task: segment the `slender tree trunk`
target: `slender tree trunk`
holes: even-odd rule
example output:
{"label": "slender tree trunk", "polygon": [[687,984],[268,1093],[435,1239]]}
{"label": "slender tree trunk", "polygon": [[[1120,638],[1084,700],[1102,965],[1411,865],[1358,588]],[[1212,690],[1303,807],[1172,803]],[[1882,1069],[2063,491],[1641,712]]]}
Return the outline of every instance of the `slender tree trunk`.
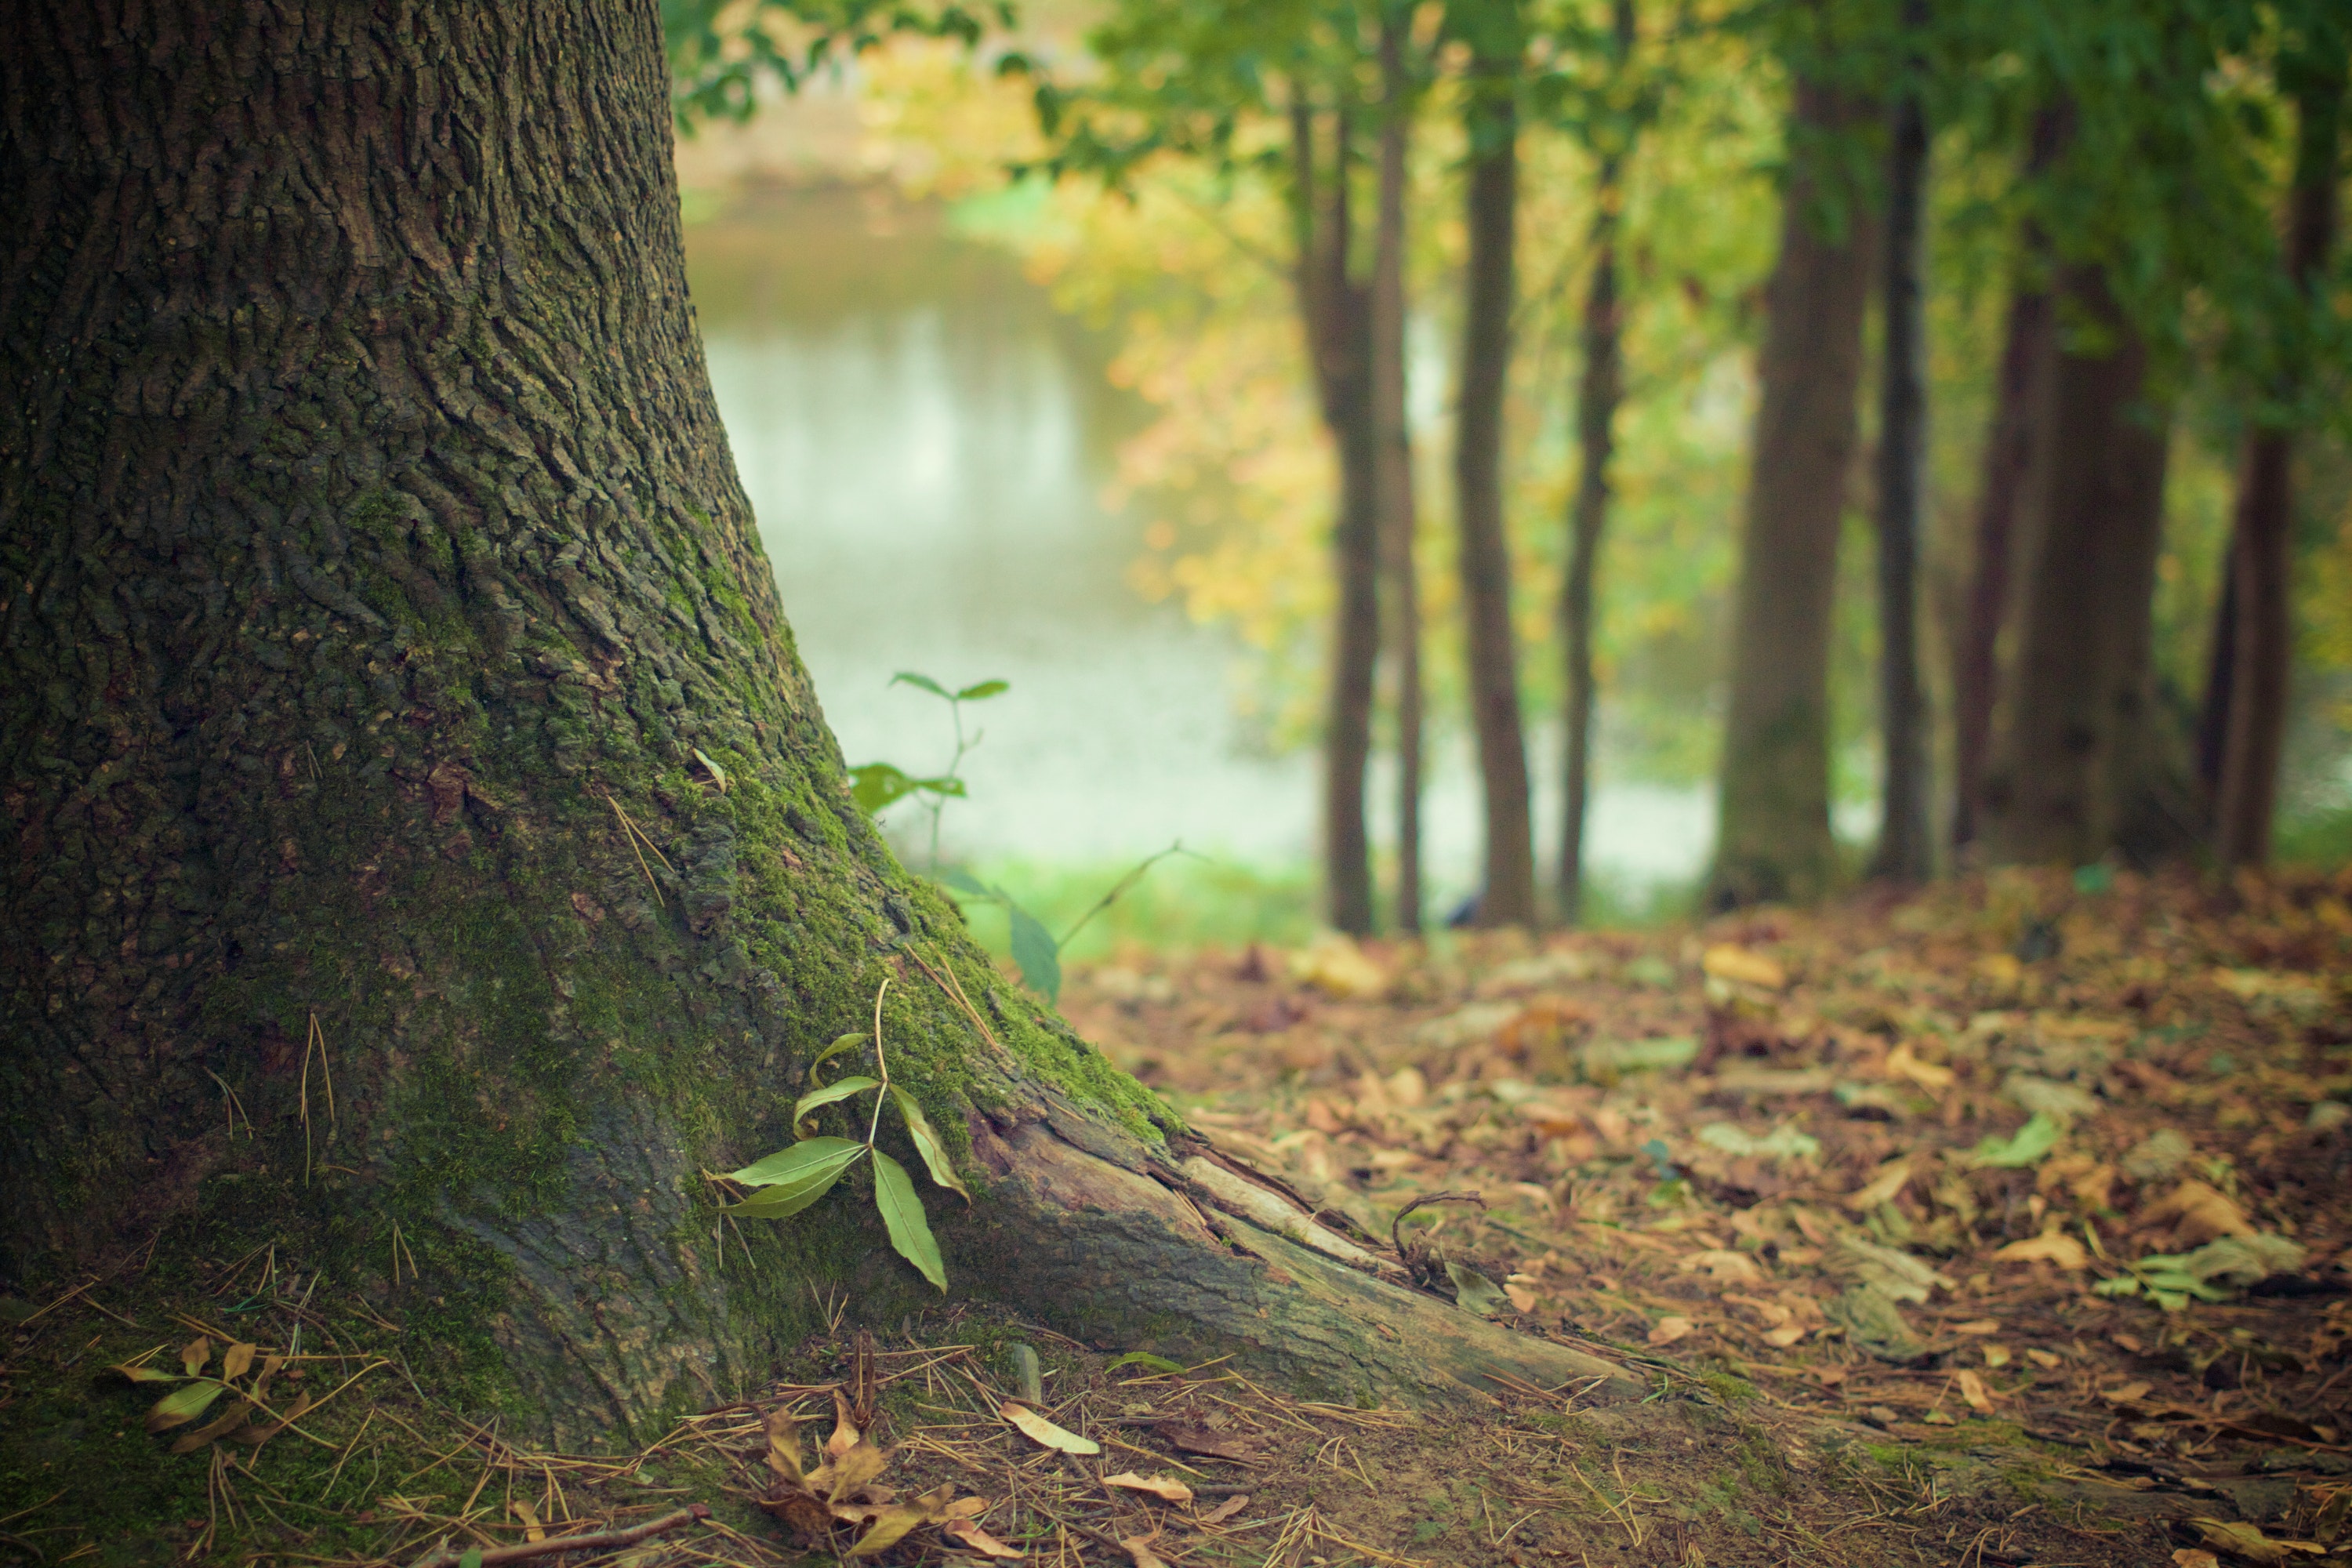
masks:
{"label": "slender tree trunk", "polygon": [[[1613,142],[1600,158],[1595,187],[1595,212],[1591,233],[1591,269],[1582,317],[1583,364],[1578,396],[1579,485],[1572,503],[1570,544],[1559,616],[1565,670],[1562,839],[1559,874],[1559,909],[1564,923],[1575,925],[1581,916],[1595,688],[1592,657],[1596,570],[1611,495],[1609,469],[1613,453],[1613,421],[1622,395],[1622,321],[1617,247],[1627,146]],[[1613,0],[1612,17],[1613,67],[1621,73],[1627,69],[1636,37],[1633,0]]]}
{"label": "slender tree trunk", "polygon": [[1077,1331],[1227,1350],[1330,1390],[1460,1399],[1490,1356],[1550,1384],[1585,1362],[1411,1292],[1378,1258],[1347,1265],[1299,1205],[1226,1163],[992,966],[935,889],[904,871],[847,797],[838,752],[796,655],[717,417],[686,297],[666,75],[655,8],[612,0],[365,7],[161,4],[121,14],[15,0],[1,7],[0,235],[0,798],[16,847],[0,863],[1,1287],[46,1294],[62,1272],[153,1246],[184,1264],[234,1237],[411,1323],[418,1373],[494,1392],[512,1432],[602,1443],[766,1382],[778,1347],[810,1328],[818,1287],[890,1316],[937,1298],[890,1249],[859,1181],[719,1255],[706,1179],[791,1142],[791,1097],[824,1041],[880,1021],[891,1078],[924,1105],[979,1200],[970,1213],[929,1197],[955,1289],[1014,1300]]}
{"label": "slender tree trunk", "polygon": [[1408,18],[1394,5],[1383,5],[1379,42],[1383,94],[1370,320],[1372,403],[1376,430],[1379,527],[1391,606],[1388,639],[1393,651],[1398,757],[1396,927],[1407,934],[1420,931],[1423,923],[1420,813],[1423,790],[1423,681],[1421,662],[1421,608],[1414,547],[1417,516],[1408,399],[1405,289],[1406,206],[1412,91],[1402,56]]}
{"label": "slender tree trunk", "polygon": [[[1929,798],[1928,719],[1919,668],[1916,571],[1927,480],[1927,378],[1925,308],[1929,136],[1923,102],[1915,89],[1901,94],[1891,111],[1883,290],[1884,338],[1877,484],[1883,811],[1880,837],[1870,866],[1873,876],[1903,884],[1922,882],[1934,873]],[[1925,25],[1924,6],[1906,8],[1906,28],[1915,32]]]}
{"label": "slender tree trunk", "polygon": [[1299,217],[1297,291],[1321,407],[1337,454],[1339,498],[1332,541],[1338,587],[1325,742],[1326,917],[1336,930],[1361,935],[1374,929],[1366,791],[1380,637],[1379,449],[1372,397],[1370,291],[1349,272],[1353,237],[1349,166],[1350,127],[1344,110],[1330,116],[1332,146],[1328,176],[1321,168],[1315,116],[1303,102],[1292,109],[1293,152]]}
{"label": "slender tree trunk", "polygon": [[[2280,763],[2285,732],[2294,638],[2292,591],[2294,430],[2284,423],[2259,425],[2247,442],[2238,497],[2230,575],[2235,599],[2233,653],[2215,829],[2215,850],[2223,866],[2261,865],[2269,859]],[[2339,132],[2346,89],[2345,23],[2338,19],[2325,28],[2326,53],[2299,62],[2297,153],[2288,212],[2287,268],[2300,301],[2311,301],[2325,274],[2336,223]],[[2279,393],[2290,405],[2301,391],[2300,362],[2308,356],[2297,346]]]}
{"label": "slender tree trunk", "polygon": [[1471,700],[1480,763],[1486,831],[1485,876],[1478,919],[1484,925],[1533,925],[1537,920],[1528,775],[1519,708],[1511,611],[1511,574],[1502,483],[1505,396],[1510,359],[1517,195],[1516,58],[1486,57],[1475,62],[1468,110],[1467,256],[1455,471],[1462,585]]}
{"label": "slender tree trunk", "polygon": [[[1731,696],[1720,786],[1719,837],[1709,897],[1717,908],[1763,900],[1803,900],[1825,891],[1835,875],[1828,784],[1828,664],[1840,524],[1854,455],[1870,248],[1855,200],[1825,203],[1816,173],[1800,168],[1786,189],[1780,254],[1767,290],[1765,336],[1758,364],[1762,395],[1757,420],[1730,663]],[[1799,81],[1791,110],[1791,146],[1851,131],[1869,114],[1866,105],[1811,80]],[[1823,207],[1845,214],[1836,227]]]}
{"label": "slender tree trunk", "polygon": [[2102,356],[2066,345],[2050,357],[2038,402],[2042,435],[2028,501],[2012,699],[2002,705],[2002,725],[1983,798],[1986,843],[1996,862],[2085,864],[2104,856],[2147,808],[2157,770],[2151,738],[2151,605],[2162,518],[2168,421],[2144,401],[2145,344],[2117,310],[2095,268],[2074,268],[2061,286],[2084,318],[2101,327],[2115,345]]}

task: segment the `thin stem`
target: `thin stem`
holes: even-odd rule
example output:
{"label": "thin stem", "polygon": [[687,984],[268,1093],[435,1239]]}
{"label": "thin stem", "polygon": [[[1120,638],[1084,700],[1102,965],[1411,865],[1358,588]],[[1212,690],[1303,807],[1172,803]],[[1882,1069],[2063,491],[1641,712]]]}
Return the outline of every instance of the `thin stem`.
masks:
{"label": "thin stem", "polygon": [[875,1143],[884,1100],[887,1098],[889,1080],[883,1044],[882,1019],[883,999],[892,978],[887,973],[877,990],[875,1006],[873,1037],[880,1081],[866,1144],[869,1150]]}

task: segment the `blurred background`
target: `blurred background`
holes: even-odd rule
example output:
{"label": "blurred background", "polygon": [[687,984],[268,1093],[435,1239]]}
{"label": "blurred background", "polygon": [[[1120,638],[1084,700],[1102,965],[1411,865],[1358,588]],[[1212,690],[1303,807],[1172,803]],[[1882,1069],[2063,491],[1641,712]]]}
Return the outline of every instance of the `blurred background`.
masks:
{"label": "blurred background", "polygon": [[[1320,782],[1336,596],[1329,553],[1337,478],[1286,260],[1297,208],[1276,159],[1160,155],[1053,178],[1035,100],[1038,80],[1117,81],[1100,40],[1118,6],[1031,9],[978,43],[891,35],[786,87],[773,73],[738,71],[740,115],[691,114],[677,148],[690,279],[719,403],[793,626],[847,761],[961,778],[964,798],[907,797],[881,816],[911,866],[940,860],[999,883],[1057,930],[1132,864],[1178,841],[1185,847],[1077,944],[1300,939],[1322,918]],[[1564,667],[1559,592],[1569,552],[1596,215],[1617,213],[1623,372],[1590,651],[1597,691],[1582,868],[1584,919],[1634,921],[1687,910],[1712,865],[1767,286],[1780,243],[1790,131],[1788,52],[1738,28],[1706,31],[1657,9],[1636,18],[1660,90],[1616,174],[1601,169],[1591,130],[1523,108],[1517,149],[1517,272],[1500,471],[1536,865],[1557,865],[1562,832]],[[1957,791],[1950,721],[2021,237],[2014,151],[1960,108],[1938,129],[1924,219],[1926,427],[1916,595],[1938,869],[1968,861],[1944,846]],[[1404,360],[1427,714],[1420,857],[1431,924],[1481,889],[1486,826],[1467,691],[1452,475],[1466,252],[1464,121],[1445,106],[1444,19],[1420,21],[1431,67],[1405,156]],[[2149,634],[2150,697],[2185,755],[2209,686],[2249,400],[2209,349],[2223,333],[2210,281],[2181,286]],[[2275,820],[2280,858],[2334,864],[2352,847],[2351,470],[2339,428],[2319,420],[2296,446],[2297,649]],[[1855,474],[1838,524],[1826,737],[1830,822],[1853,875],[1882,823],[1881,639],[1872,475],[1881,401],[1865,371]],[[1382,655],[1365,791],[1378,925],[1390,915],[1398,830],[1393,654]],[[2268,77],[2242,89],[2277,120],[2252,153],[2283,187],[2294,117]],[[956,717],[896,672],[1009,686]],[[1886,330],[1876,315],[1863,329],[1874,362]]]}

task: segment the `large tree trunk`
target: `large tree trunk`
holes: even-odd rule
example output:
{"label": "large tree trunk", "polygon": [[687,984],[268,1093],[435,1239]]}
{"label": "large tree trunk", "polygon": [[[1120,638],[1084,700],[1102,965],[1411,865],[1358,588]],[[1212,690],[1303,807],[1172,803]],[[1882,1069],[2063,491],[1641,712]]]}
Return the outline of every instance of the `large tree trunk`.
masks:
{"label": "large tree trunk", "polygon": [[1360,934],[1374,929],[1366,795],[1380,638],[1379,445],[1373,400],[1370,291],[1349,271],[1354,232],[1349,196],[1350,125],[1345,109],[1331,113],[1330,168],[1321,168],[1315,113],[1303,100],[1293,105],[1291,119],[1299,306],[1324,421],[1336,450],[1339,494],[1332,543],[1337,595],[1325,737],[1324,829],[1326,919],[1339,931]]}
{"label": "large tree trunk", "polygon": [[1717,906],[1816,897],[1835,874],[1828,784],[1828,666],[1838,539],[1854,449],[1870,250],[1854,200],[1827,202],[1816,172],[1804,166],[1808,144],[1848,132],[1869,114],[1869,107],[1817,82],[1801,79],[1794,91],[1789,142],[1800,163],[1786,190],[1780,252],[1766,294],[1766,329],[1758,367],[1761,384],[1730,660],[1731,698],[1720,784],[1720,823],[1709,900]]}
{"label": "large tree trunk", "polygon": [[[1235,1349],[1297,1384],[1425,1398],[1458,1394],[1485,1364],[1557,1382],[1588,1362],[1418,1295],[1312,1225],[1298,1205],[1220,1163],[1155,1100],[998,975],[930,885],[905,873],[846,796],[837,751],[793,650],[711,400],[686,296],[656,13],[619,0],[370,7],[161,5],[106,20],[81,5],[10,5],[0,168],[0,795],[16,840],[0,872],[0,1080],[6,1084],[0,1274],[12,1293],[156,1234],[165,1253],[268,1241],[425,1330],[409,1339],[499,1387],[511,1426],[572,1441],[635,1431],[757,1382],[828,1282],[865,1311],[896,1313],[929,1297],[852,1187],[719,1255],[707,1170],[726,1170],[790,1142],[789,1102],[821,1043],[881,1016],[892,1075],[923,1102],[980,1198],[968,1216],[934,1205],[953,1281],[1116,1342]],[[394,1226],[419,1274],[390,1270]]]}
{"label": "large tree trunk", "polygon": [[[2247,441],[2239,489],[2228,586],[2234,598],[2227,705],[2215,825],[2215,851],[2223,866],[2261,865],[2269,858],[2293,660],[2293,427],[2284,421],[2260,423]],[[2317,28],[2326,44],[2293,63],[2299,128],[2287,225],[2286,266],[2299,302],[2308,308],[2325,274],[2336,221],[2339,131],[2346,90],[2345,25]],[[2291,408],[2304,388],[2306,326],[2298,321],[2291,331],[2286,363],[2273,392]]]}
{"label": "large tree trunk", "polygon": [[[1461,580],[1471,701],[1482,779],[1486,842],[1479,924],[1534,925],[1537,916],[1529,784],[1519,705],[1511,608],[1511,572],[1502,484],[1504,409],[1511,347],[1517,193],[1516,56],[1495,52],[1475,59],[1465,114],[1468,152],[1465,318],[1455,460]],[[1485,18],[1489,28],[1517,43],[1516,14],[1505,28],[1498,18]]]}
{"label": "large tree trunk", "polygon": [[1417,513],[1407,380],[1405,257],[1407,184],[1413,90],[1403,58],[1408,18],[1394,5],[1382,5],[1379,47],[1383,90],[1370,310],[1371,391],[1376,430],[1379,528],[1391,606],[1388,639],[1392,651],[1398,769],[1395,925],[1405,933],[1420,932],[1423,923],[1420,813],[1423,791],[1423,679],[1421,662],[1422,617],[1415,552]]}
{"label": "large tree trunk", "polygon": [[2050,356],[2038,400],[2042,427],[2021,547],[2016,659],[1982,802],[1988,852],[1996,862],[2085,864],[2115,848],[2149,807],[2158,772],[2152,734],[2151,605],[2161,526],[2169,422],[2145,401],[2146,345],[2116,307],[2097,269],[2075,267],[2063,279],[2062,291],[2108,342],[2105,353],[2069,344]]}
{"label": "large tree trunk", "polygon": [[[1922,882],[1934,871],[1929,799],[1928,718],[1919,669],[1916,574],[1927,478],[1927,375],[1925,306],[1929,134],[1922,99],[1914,88],[1901,92],[1889,116],[1888,184],[1883,277],[1883,347],[1877,475],[1881,734],[1883,753],[1881,834],[1871,863],[1872,875],[1898,883]],[[1916,0],[1906,8],[1906,29],[1916,33],[1925,23]]]}

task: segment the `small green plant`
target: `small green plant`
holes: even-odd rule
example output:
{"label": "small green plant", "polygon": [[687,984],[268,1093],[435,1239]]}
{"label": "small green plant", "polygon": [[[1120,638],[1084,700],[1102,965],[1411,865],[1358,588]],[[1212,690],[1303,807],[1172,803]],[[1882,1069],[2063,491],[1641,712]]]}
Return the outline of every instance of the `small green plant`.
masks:
{"label": "small green plant", "polygon": [[[728,1211],[747,1217],[783,1219],[810,1207],[863,1160],[873,1162],[876,1202],[893,1247],[943,1293],[947,1288],[944,1265],[914,1184],[906,1169],[875,1144],[885,1104],[896,1105],[934,1183],[972,1201],[938,1134],[913,1097],[889,1079],[882,1037],[882,1002],[890,982],[887,976],[877,993],[873,1033],[852,1032],[837,1037],[810,1064],[811,1089],[795,1104],[793,1120],[797,1143],[729,1174],[727,1180],[758,1190]],[[814,1134],[810,1113],[826,1105],[847,1100],[870,1090],[877,1096],[867,1134],[863,1142]],[[826,1062],[864,1047],[870,1040],[875,1052],[876,1076],[854,1074],[826,1085],[818,1077]]]}
{"label": "small green plant", "polygon": [[1154,865],[1171,855],[1189,854],[1179,842],[1144,859],[1124,875],[1057,939],[1039,921],[1001,887],[985,883],[961,868],[951,867],[939,872],[939,879],[952,892],[975,900],[1001,904],[1008,914],[1012,952],[1025,984],[1056,1004],[1061,984],[1060,952],[1086,926],[1139,883]]}
{"label": "small green plant", "polygon": [[992,699],[1011,689],[1003,679],[987,679],[950,691],[930,677],[910,670],[895,673],[889,685],[907,684],[933,694],[948,703],[954,730],[954,751],[946,771],[931,777],[916,777],[887,763],[871,763],[849,769],[854,796],[860,809],[871,817],[900,800],[916,794],[927,797],[922,803],[929,814],[929,858],[934,872],[939,868],[940,820],[946,800],[967,798],[966,787],[960,775],[961,761],[980,743],[984,732],[975,731],[967,742],[961,720],[963,704]]}

